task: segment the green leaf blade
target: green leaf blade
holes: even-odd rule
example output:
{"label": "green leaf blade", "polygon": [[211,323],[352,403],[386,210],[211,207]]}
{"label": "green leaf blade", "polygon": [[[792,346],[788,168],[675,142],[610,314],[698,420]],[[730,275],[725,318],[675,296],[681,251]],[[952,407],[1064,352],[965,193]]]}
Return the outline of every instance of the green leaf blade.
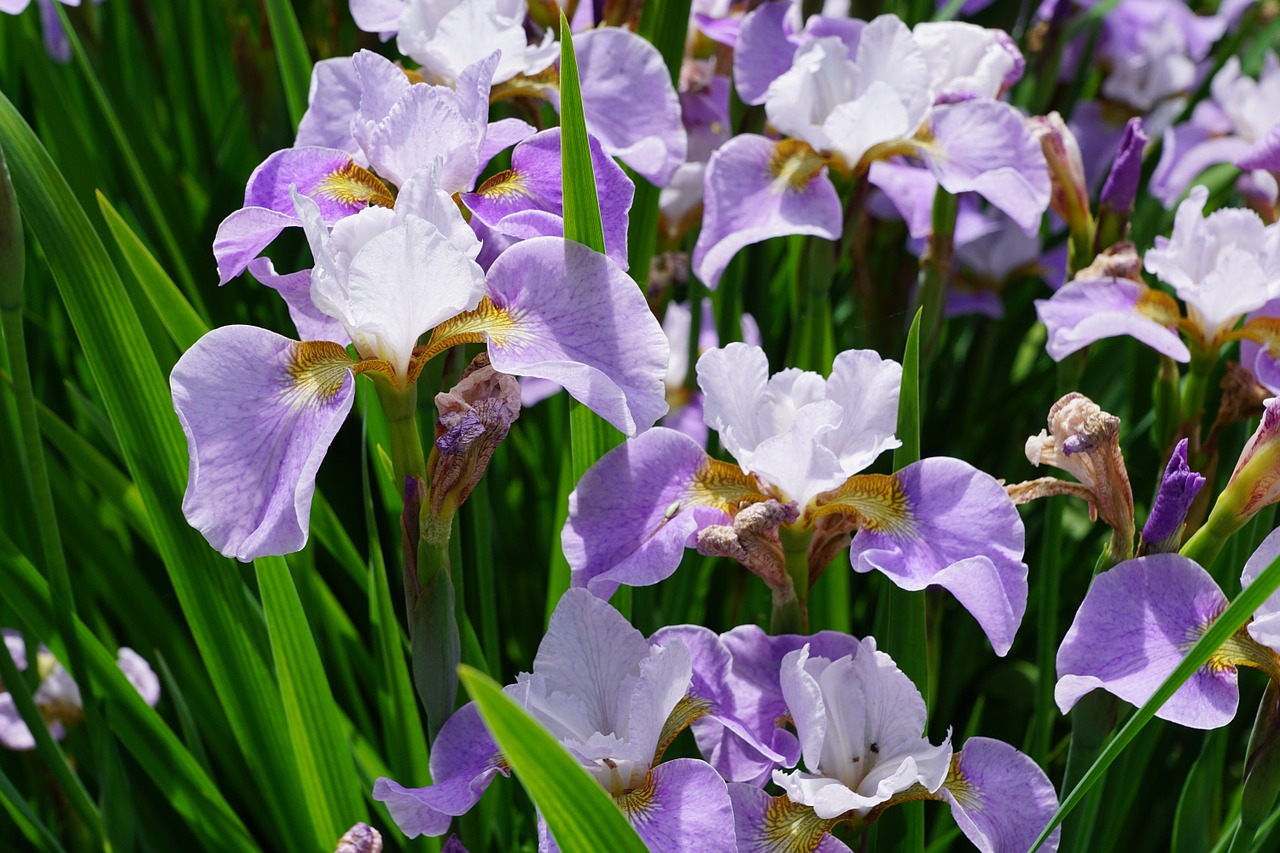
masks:
{"label": "green leaf blade", "polygon": [[563,853],[594,853],[605,850],[615,853],[645,853],[647,848],[610,796],[555,739],[552,735],[505,694],[497,683],[466,665],[459,667],[459,675],[504,756],[544,817]]}

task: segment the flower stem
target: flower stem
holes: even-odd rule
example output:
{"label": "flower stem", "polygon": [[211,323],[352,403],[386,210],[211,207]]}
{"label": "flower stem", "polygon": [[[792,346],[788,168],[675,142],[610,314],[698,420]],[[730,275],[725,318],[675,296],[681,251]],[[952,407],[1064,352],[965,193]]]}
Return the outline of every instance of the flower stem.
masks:
{"label": "flower stem", "polygon": [[925,253],[921,256],[916,298],[916,305],[923,310],[922,325],[924,333],[925,360],[928,361],[935,350],[943,322],[947,281],[950,275],[954,248],[954,233],[958,211],[958,201],[957,197],[939,188],[934,198],[932,213],[932,230]]}
{"label": "flower stem", "polygon": [[403,488],[407,478],[417,477],[427,480],[426,464],[416,414],[417,395],[416,386],[411,386],[407,389],[398,389],[383,381],[375,380],[379,399],[388,420],[391,455],[397,490]]}
{"label": "flower stem", "polygon": [[786,569],[790,584],[789,589],[774,590],[771,629],[772,633],[808,633],[807,601],[809,588],[809,573],[808,550],[813,535],[812,530],[794,530],[785,525],[779,531],[779,537],[782,544]]}

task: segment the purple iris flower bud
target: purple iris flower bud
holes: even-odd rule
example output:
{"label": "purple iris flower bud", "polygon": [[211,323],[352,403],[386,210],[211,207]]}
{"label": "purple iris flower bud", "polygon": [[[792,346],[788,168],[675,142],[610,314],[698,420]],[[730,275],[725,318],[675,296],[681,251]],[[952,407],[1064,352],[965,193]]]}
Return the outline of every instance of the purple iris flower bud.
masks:
{"label": "purple iris flower bud", "polygon": [[363,822],[359,822],[350,828],[339,840],[334,853],[383,853],[383,844],[381,834],[375,829]]}
{"label": "purple iris flower bud", "polygon": [[1127,124],[1114,163],[1101,191],[1100,205],[1114,211],[1127,213],[1132,210],[1140,176],[1143,149],[1148,140],[1140,118],[1134,117]]}
{"label": "purple iris flower bud", "polygon": [[1193,501],[1205,483],[1205,478],[1189,468],[1187,457],[1189,441],[1185,438],[1178,443],[1168,464],[1151,511],[1142,532],[1145,548],[1148,553],[1160,553],[1178,550],[1185,517]]}

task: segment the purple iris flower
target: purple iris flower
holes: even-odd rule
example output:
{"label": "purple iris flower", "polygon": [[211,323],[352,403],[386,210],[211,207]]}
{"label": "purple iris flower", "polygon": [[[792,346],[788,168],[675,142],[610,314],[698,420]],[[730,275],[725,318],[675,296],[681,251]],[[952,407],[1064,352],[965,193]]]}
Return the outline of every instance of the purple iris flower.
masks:
{"label": "purple iris flower", "polygon": [[[529,674],[523,673],[505,690],[556,736],[559,741],[616,800],[650,850],[734,852],[733,811],[725,781],[708,763],[687,758],[662,761],[663,750],[690,721],[706,712],[706,705],[690,692],[694,681],[690,651],[679,638],[650,642],[611,606],[584,590],[568,590],[556,607]],[[444,835],[452,818],[470,811],[497,773],[509,774],[508,768],[472,702],[455,713],[445,724],[432,748],[430,766],[433,784],[424,788],[406,788],[387,778],[377,779],[373,798],[386,804],[397,825],[408,837]],[[540,850],[554,849],[554,843],[540,818]]]}
{"label": "purple iris flower", "polygon": [[[792,368],[770,376],[764,351],[741,343],[704,353],[697,366],[706,422],[739,464],[711,459],[697,443],[681,433],[657,427],[609,452],[583,476],[572,495],[561,542],[573,573],[572,583],[608,597],[619,585],[650,585],[670,576],[679,565],[686,547],[692,547],[708,529],[748,521],[743,514],[772,506],[794,507],[786,528],[803,535],[821,531],[810,543],[810,577],[816,579],[852,530],[851,557],[856,572],[882,571],[903,588],[917,590],[936,584],[948,589],[979,620],[999,655],[1008,651],[1025,609],[1027,568],[1022,562],[1024,530],[1016,509],[995,479],[958,459],[930,457],[891,475],[860,474],[881,452],[894,447],[901,366],[870,351],[847,351],[836,356],[830,378]],[[787,515],[774,513],[774,526]]]}
{"label": "purple iris flower", "polygon": [[[674,626],[657,632],[655,642],[681,640],[692,651],[695,691],[726,712],[720,719],[705,717],[693,723],[700,750],[730,781],[739,851],[754,853],[791,853],[796,850],[845,851],[849,848],[829,834],[841,822],[865,827],[893,805],[910,800],[933,799],[948,802],[961,829],[981,851],[1007,853],[1028,849],[1057,807],[1057,797],[1046,775],[1026,756],[1000,741],[971,737],[960,752],[953,752],[949,737],[936,746],[923,737],[927,711],[919,691],[870,637],[861,641],[842,634],[768,636],[755,626],[743,626],[721,636],[698,626]],[[784,758],[770,762],[754,745],[768,742]],[[779,785],[784,795],[773,798],[762,787],[767,780]],[[1056,833],[1045,849],[1056,849]]]}
{"label": "purple iris flower", "polygon": [[694,251],[694,269],[708,285],[715,286],[729,261],[742,247],[774,236],[804,234],[834,239],[841,233],[842,210],[827,169],[860,176],[874,161],[905,155],[920,159],[949,193],[975,191],[1009,214],[1028,233],[1036,228],[1049,200],[1049,177],[1043,154],[1015,108],[993,99],[1022,74],[1022,57],[1005,34],[964,23],[927,23],[910,29],[895,16],[884,15],[868,23],[812,17],[799,33],[787,25],[788,3],[767,3],[744,20],[735,57],[735,83],[744,101],[764,104],[770,125],[788,138],[780,140],[745,133],[724,144],[707,164],[704,226]]}
{"label": "purple iris flower", "polygon": [[[1225,609],[1229,601],[1209,574],[1194,561],[1174,553],[1151,555],[1127,561],[1096,577],[1058,651],[1055,700],[1065,714],[1083,696],[1098,687],[1134,705],[1144,704],[1181,662],[1190,648]],[[1158,717],[1193,728],[1212,729],[1226,725],[1235,717],[1239,699],[1237,671],[1240,666],[1259,668],[1272,678],[1280,678],[1280,633],[1276,629],[1280,594],[1273,595],[1260,607],[1251,622],[1235,634],[1155,713]],[[1247,561],[1240,581],[1246,587],[1280,554],[1280,537],[1274,531]]]}
{"label": "purple iris flower", "polygon": [[1244,169],[1280,170],[1280,64],[1275,54],[1268,54],[1262,73],[1257,80],[1244,76],[1237,57],[1230,57],[1211,83],[1211,99],[1198,103],[1189,122],[1165,130],[1161,160],[1151,180],[1151,192],[1167,206],[1172,206],[1192,182],[1209,166],[1219,163],[1232,163]]}
{"label": "purple iris flower", "polygon": [[1099,280],[1077,279],[1061,289],[1049,300],[1036,301],[1037,313],[1050,331],[1046,349],[1056,361],[1102,338],[1129,335],[1177,361],[1190,361],[1190,352],[1179,333],[1183,332],[1200,350],[1209,352],[1234,339],[1250,339],[1267,347],[1260,354],[1274,361],[1275,353],[1271,320],[1252,320],[1241,330],[1234,329],[1244,315],[1258,312],[1280,296],[1280,226],[1264,224],[1257,214],[1247,209],[1225,208],[1203,215],[1209,192],[1200,185],[1180,204],[1170,238],[1157,237],[1156,246],[1145,254],[1145,268],[1171,286],[1187,308],[1185,318],[1173,298],[1136,280],[1113,278]]}
{"label": "purple iris flower", "polygon": [[[222,554],[244,560],[296,551],[305,544],[317,468],[353,403],[355,375],[367,372],[401,392],[411,388],[425,362],[454,344],[484,342],[494,370],[555,380],[619,429],[631,435],[653,424],[666,410],[662,379],[668,359],[667,342],[636,284],[608,257],[559,237],[535,237],[509,248],[484,272],[476,261],[482,247],[434,170],[417,173],[402,185],[392,207],[372,206],[338,220],[330,232],[320,203],[295,191],[292,199],[316,260],[307,289],[297,280],[289,288],[293,298],[330,322],[316,325],[327,336],[298,342],[252,326],[227,326],[208,333],[182,356],[170,377],[174,403],[188,439],[191,462],[183,512]],[[353,344],[360,359],[353,362],[343,347]]]}
{"label": "purple iris flower", "polygon": [[[83,702],[78,686],[65,669],[44,646],[39,646],[36,665],[40,680],[32,697],[54,738],[61,741],[69,727],[83,720]],[[35,748],[34,736],[18,712],[11,694],[0,687],[0,745],[13,750],[31,750]],[[159,679],[144,659],[130,648],[120,647],[117,658],[118,666],[148,705],[155,706],[160,696]],[[20,632],[4,629],[6,651],[13,659],[19,670],[26,670],[28,666],[25,642]]]}

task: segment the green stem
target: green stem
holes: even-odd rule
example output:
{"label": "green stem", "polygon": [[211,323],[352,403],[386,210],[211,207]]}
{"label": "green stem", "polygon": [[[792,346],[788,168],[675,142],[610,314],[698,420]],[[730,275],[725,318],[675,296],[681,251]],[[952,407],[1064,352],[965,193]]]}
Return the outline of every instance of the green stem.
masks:
{"label": "green stem", "polygon": [[807,603],[809,588],[809,574],[808,551],[813,534],[812,530],[795,530],[784,525],[778,532],[782,544],[786,570],[790,583],[790,590],[774,590],[772,625],[774,633],[808,633]]}
{"label": "green stem", "polygon": [[1207,353],[1196,346],[1192,352],[1192,356],[1188,372],[1183,386],[1181,402],[1181,412],[1184,428],[1190,437],[1193,451],[1199,451],[1200,421],[1209,385],[1209,375],[1216,363],[1216,353]]}
{"label": "green stem", "polygon": [[1247,853],[1251,850],[1255,835],[1255,830],[1241,823],[1237,827],[1229,848],[1227,853]]}
{"label": "green stem", "polygon": [[403,490],[407,477],[420,477],[425,481],[427,477],[426,465],[416,413],[417,393],[415,385],[405,390],[400,390],[381,380],[375,380],[378,396],[388,420],[391,455],[397,490]]}
{"label": "green stem", "polygon": [[958,201],[957,197],[939,188],[934,197],[932,212],[932,230],[926,251],[921,257],[915,306],[923,311],[922,326],[924,334],[926,361],[935,350],[943,322],[947,281],[950,275],[953,257],[954,233],[958,210]]}
{"label": "green stem", "polygon": [[1037,660],[1039,676],[1036,693],[1036,716],[1031,755],[1039,766],[1047,766],[1052,739],[1052,730],[1059,713],[1054,698],[1055,679],[1051,676],[1056,670],[1060,569],[1059,559],[1062,536],[1063,501],[1050,499],[1045,505],[1045,516],[1039,570],[1036,574],[1038,609],[1037,632]]}
{"label": "green stem", "polygon": [[[1072,733],[1062,790],[1072,791],[1096,760],[1114,727],[1117,708],[1116,700],[1102,690],[1095,690],[1082,698],[1071,712]],[[1061,849],[1065,851],[1087,851],[1102,794],[1103,779],[1089,793],[1084,809],[1077,820],[1064,824]]]}
{"label": "green stem", "polygon": [[1248,519],[1241,519],[1237,508],[1229,490],[1220,495],[1205,523],[1190,537],[1180,550],[1180,554],[1193,560],[1208,570],[1214,562],[1230,537],[1240,529]]}

